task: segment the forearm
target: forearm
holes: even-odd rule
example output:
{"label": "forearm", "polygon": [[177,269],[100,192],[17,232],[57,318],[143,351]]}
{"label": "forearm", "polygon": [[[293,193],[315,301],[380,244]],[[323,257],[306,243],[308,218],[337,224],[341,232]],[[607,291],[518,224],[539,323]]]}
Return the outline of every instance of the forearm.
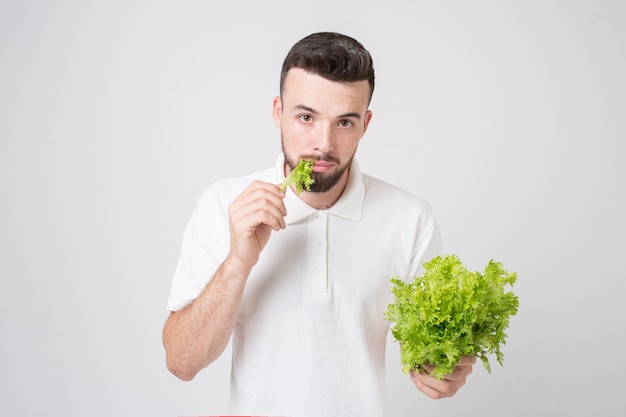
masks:
{"label": "forearm", "polygon": [[174,374],[182,380],[191,380],[202,369],[206,367],[221,355],[227,345],[233,329],[249,270],[238,266],[228,258],[219,269],[198,298],[181,310],[171,313],[166,322],[163,332],[163,341],[166,352],[167,367]]}

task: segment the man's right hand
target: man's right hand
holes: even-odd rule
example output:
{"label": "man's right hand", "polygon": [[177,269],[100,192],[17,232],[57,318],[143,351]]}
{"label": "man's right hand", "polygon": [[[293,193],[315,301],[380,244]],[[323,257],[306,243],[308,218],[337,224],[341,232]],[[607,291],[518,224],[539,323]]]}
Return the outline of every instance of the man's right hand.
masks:
{"label": "man's right hand", "polygon": [[276,185],[260,181],[254,181],[232,202],[228,208],[230,227],[230,261],[235,261],[243,267],[250,269],[257,263],[259,256],[269,239],[272,230],[278,231],[286,227],[284,219],[286,209],[283,200],[284,195]]}

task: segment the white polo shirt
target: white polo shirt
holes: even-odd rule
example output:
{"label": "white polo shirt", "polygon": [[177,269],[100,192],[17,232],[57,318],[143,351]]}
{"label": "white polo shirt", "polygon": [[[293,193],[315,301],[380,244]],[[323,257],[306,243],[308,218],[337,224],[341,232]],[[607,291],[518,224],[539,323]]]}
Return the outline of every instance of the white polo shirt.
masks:
{"label": "white polo shirt", "polygon": [[[383,317],[388,305],[393,301],[390,279],[395,276],[410,279],[420,274],[422,263],[440,253],[440,236],[436,221],[428,204],[410,193],[360,172],[358,164],[354,160],[345,191],[337,203],[328,210],[316,210],[305,203],[289,189],[285,198],[287,228],[272,234],[247,282],[233,335],[231,402],[234,414],[303,417],[339,416],[378,417],[384,415],[384,383],[385,349],[389,323]],[[284,160],[281,154],[273,168],[245,177],[219,182],[207,188],[201,197],[185,231],[180,258],[174,277],[168,304],[170,311],[181,309],[199,295],[227,255],[229,247],[228,205],[255,179],[277,184],[284,179]]]}

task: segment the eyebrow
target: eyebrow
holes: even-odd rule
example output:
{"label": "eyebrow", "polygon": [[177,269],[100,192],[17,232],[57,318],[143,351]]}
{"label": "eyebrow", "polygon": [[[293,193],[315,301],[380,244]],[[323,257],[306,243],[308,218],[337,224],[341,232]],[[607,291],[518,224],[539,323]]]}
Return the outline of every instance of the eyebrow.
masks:
{"label": "eyebrow", "polygon": [[[295,109],[302,110],[308,112],[309,112],[315,115],[319,114],[319,112],[312,108],[308,106],[301,104],[296,106],[295,105]],[[349,112],[338,116],[337,118],[350,118],[361,119],[361,115],[359,113],[355,112]]]}

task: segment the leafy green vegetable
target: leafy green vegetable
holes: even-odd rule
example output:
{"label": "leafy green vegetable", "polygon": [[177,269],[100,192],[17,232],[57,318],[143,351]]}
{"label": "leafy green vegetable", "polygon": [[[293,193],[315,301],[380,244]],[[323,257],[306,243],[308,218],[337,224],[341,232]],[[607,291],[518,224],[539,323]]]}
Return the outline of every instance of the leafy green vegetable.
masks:
{"label": "leafy green vegetable", "polygon": [[404,373],[419,369],[425,364],[435,365],[436,369],[432,375],[439,379],[453,371],[464,355],[470,355],[479,357],[487,371],[492,372],[487,355],[494,354],[502,367],[503,357],[501,347],[505,342],[510,317],[517,313],[519,302],[518,297],[511,291],[505,291],[506,284],[513,286],[518,274],[505,272],[501,263],[490,260],[483,273],[467,271],[457,255],[447,255],[434,258],[424,264],[425,273],[406,283],[397,277],[391,279],[396,302],[389,305],[384,317],[392,323],[391,332],[401,347],[401,361]]}
{"label": "leafy green vegetable", "polygon": [[313,160],[303,160],[302,158],[296,168],[291,171],[280,186],[281,191],[285,192],[287,188],[293,184],[296,186],[296,194],[300,194],[305,189],[310,192],[310,187],[315,181],[311,176],[313,165]]}

